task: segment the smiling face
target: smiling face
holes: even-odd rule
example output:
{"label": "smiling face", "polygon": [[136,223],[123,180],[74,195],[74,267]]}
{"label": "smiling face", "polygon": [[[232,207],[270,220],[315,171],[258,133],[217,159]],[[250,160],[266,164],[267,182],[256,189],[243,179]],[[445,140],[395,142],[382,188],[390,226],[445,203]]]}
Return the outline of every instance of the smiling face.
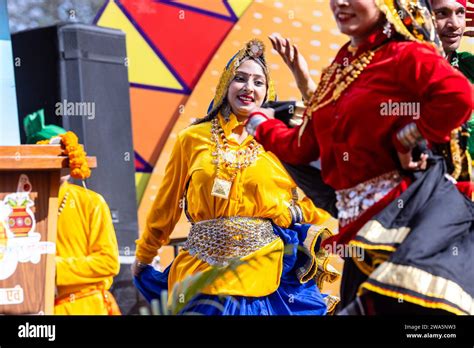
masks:
{"label": "smiling face", "polygon": [[367,36],[371,34],[373,30],[381,24],[384,18],[382,13],[375,4],[375,0],[330,0],[330,6],[340,31],[345,34],[351,37],[352,43],[356,45],[360,44]]}
{"label": "smiling face", "polygon": [[459,48],[463,34],[466,28],[466,9],[459,3],[455,0],[432,0],[433,10],[435,15],[437,26],[437,30],[443,45],[444,50],[448,54],[450,54]]}
{"label": "smiling face", "polygon": [[267,81],[262,66],[252,59],[249,59],[242,63],[237,70],[235,76],[228,89],[227,99],[231,107],[233,113],[239,118],[243,118],[248,117],[252,110],[262,105],[265,99],[267,90]]}

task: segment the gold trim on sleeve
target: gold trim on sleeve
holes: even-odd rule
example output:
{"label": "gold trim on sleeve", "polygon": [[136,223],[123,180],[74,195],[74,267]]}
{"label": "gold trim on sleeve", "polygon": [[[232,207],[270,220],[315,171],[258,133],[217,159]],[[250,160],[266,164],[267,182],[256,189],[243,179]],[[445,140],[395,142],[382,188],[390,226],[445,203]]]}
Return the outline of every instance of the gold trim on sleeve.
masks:
{"label": "gold trim on sleeve", "polygon": [[308,257],[305,265],[297,269],[296,272],[297,276],[301,283],[305,283],[314,278],[318,288],[322,289],[323,283],[326,281],[332,283],[340,277],[340,273],[333,267],[329,263],[329,254],[325,249],[321,248],[316,251],[315,248],[320,237],[322,241],[334,235],[328,228],[322,226],[312,225],[307,232],[307,236],[303,243],[304,252]]}
{"label": "gold trim on sleeve", "polygon": [[326,315],[333,315],[337,305],[339,304],[340,300],[340,298],[335,296],[329,295],[327,295],[324,299],[325,304],[326,302],[327,310]]}

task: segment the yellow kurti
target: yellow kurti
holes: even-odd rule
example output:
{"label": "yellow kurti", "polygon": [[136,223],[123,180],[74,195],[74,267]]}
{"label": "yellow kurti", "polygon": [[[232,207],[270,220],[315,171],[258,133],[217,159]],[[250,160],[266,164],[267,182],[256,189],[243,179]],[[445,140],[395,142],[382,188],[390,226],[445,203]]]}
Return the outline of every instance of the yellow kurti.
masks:
{"label": "yellow kurti", "polygon": [[[136,258],[145,263],[150,263],[160,247],[168,243],[171,234],[182,213],[184,195],[186,186],[188,187],[186,197],[188,214],[194,222],[234,216],[268,218],[281,227],[289,227],[292,223],[289,209],[293,196],[292,192],[296,185],[275,155],[262,149],[255,162],[250,166],[239,171],[233,182],[229,199],[222,199],[211,195],[212,188],[216,173],[216,166],[212,162],[212,152],[216,146],[211,140],[211,123],[208,122],[191,126],[179,133],[160,189],[148,217],[144,232],[137,242]],[[279,239],[254,253],[263,255],[273,250],[273,260],[261,258],[263,264],[258,267],[260,271],[244,265],[239,268],[239,274],[242,282],[237,280],[232,276],[219,284],[212,290],[203,291],[209,293],[251,296],[263,296],[274,292],[278,287],[282,268],[283,242]],[[188,275],[208,269],[208,264],[191,255],[186,251],[181,251],[173,262],[169,277],[169,289]],[[329,218],[329,214],[323,210],[317,209],[307,197],[298,202],[303,212],[305,223],[320,224]],[[233,114],[227,124],[219,114],[219,121],[231,150],[237,150],[243,148],[251,142],[254,137],[248,136],[241,145],[231,136],[232,132],[240,123]],[[230,173],[221,172],[229,178]]]}
{"label": "yellow kurti", "polygon": [[57,299],[60,303],[55,306],[55,314],[70,314],[79,315],[108,314],[107,302],[103,295],[108,296],[108,300],[115,302],[108,291],[113,281],[113,276],[119,273],[118,246],[109,208],[102,196],[92,191],[76,185],[65,183],[61,187],[59,193],[59,202],[65,202],[64,207],[58,218],[57,240],[56,273]]}

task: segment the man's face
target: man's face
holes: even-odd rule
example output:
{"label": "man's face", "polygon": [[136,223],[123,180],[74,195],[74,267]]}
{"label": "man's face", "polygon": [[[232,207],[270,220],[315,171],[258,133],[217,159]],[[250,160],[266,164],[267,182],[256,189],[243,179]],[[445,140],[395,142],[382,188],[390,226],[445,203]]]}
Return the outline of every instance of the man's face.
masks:
{"label": "man's face", "polygon": [[455,0],[432,0],[433,9],[437,24],[437,30],[443,45],[444,50],[448,54],[453,52],[459,48],[463,34],[466,28],[466,10],[463,5],[462,5]]}

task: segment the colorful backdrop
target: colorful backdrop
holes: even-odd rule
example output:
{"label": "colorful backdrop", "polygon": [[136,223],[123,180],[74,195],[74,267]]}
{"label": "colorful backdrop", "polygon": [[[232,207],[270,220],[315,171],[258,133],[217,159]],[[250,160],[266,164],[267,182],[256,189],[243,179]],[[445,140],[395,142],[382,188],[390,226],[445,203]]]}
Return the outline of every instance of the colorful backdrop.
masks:
{"label": "colorful backdrop", "polygon": [[[311,72],[317,80],[322,67],[326,65],[344,41],[333,21],[327,1],[290,0],[282,1],[256,0],[109,0],[98,15],[96,21],[98,25],[121,29],[126,33],[131,97],[133,132],[136,158],[138,199],[140,207],[139,212],[141,226],[159,185],[164,169],[177,132],[189,124],[192,119],[203,116],[212,97],[220,72],[227,61],[250,38],[257,37],[268,43],[267,36],[276,31],[292,39],[306,55],[312,68]],[[276,82],[280,99],[299,99],[299,94],[291,76],[278,56],[269,52],[268,56],[273,76]]]}
{"label": "colorful backdrop", "polygon": [[133,131],[137,173],[136,177],[138,201],[140,201],[159,156],[178,117],[183,113],[187,101],[203,72],[229,32],[252,0],[190,0],[184,1],[120,0],[107,2],[96,18],[97,25],[121,29],[126,33],[130,84]]}

